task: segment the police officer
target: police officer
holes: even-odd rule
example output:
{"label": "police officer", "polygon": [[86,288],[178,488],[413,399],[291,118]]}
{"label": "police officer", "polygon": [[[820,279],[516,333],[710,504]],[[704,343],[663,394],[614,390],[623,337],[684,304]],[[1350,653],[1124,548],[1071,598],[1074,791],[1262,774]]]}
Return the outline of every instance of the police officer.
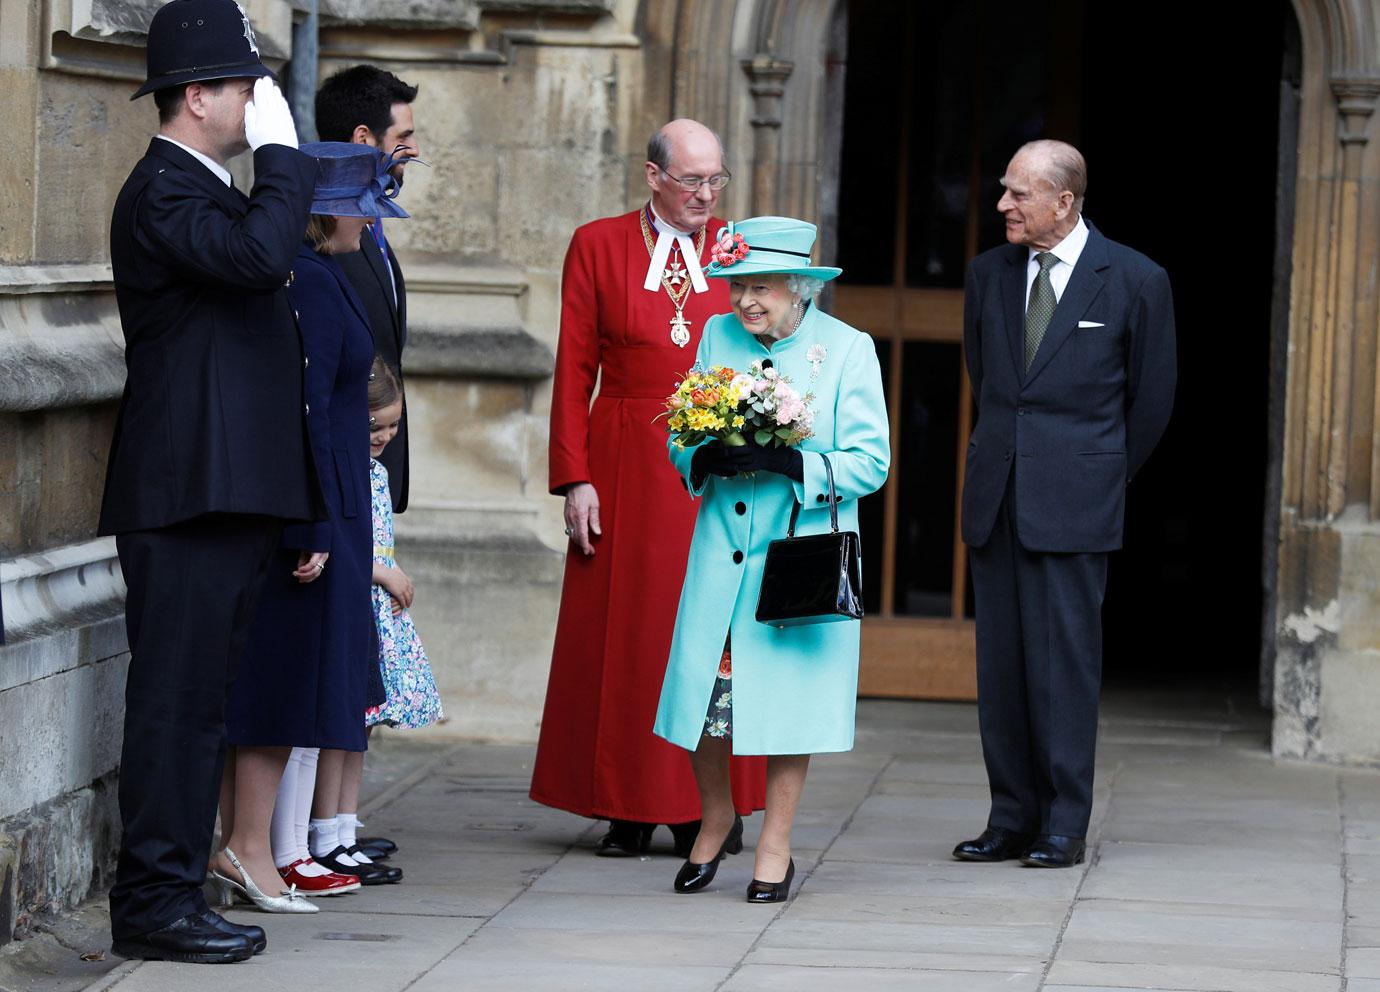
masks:
{"label": "police officer", "polygon": [[[244,960],[267,944],[262,928],[232,925],[210,910],[201,894],[210,850],[225,746],[224,705],[258,589],[283,520],[308,520],[321,515],[320,493],[305,437],[302,346],[284,287],[307,224],[316,165],[299,150],[290,110],[260,57],[250,21],[234,0],[173,0],[159,9],[149,26],[146,81],[134,97],[153,92],[161,127],[116,199],[110,235],[114,283],[126,344],[127,380],[112,441],[99,532],[114,535],[128,590],[126,613],[130,652],[119,798],[124,833],[111,900],[113,952],[124,957],[206,963]],[[224,162],[253,147],[255,185],[249,196],[235,188]],[[298,581],[311,581],[327,564],[320,553],[299,562]]]}

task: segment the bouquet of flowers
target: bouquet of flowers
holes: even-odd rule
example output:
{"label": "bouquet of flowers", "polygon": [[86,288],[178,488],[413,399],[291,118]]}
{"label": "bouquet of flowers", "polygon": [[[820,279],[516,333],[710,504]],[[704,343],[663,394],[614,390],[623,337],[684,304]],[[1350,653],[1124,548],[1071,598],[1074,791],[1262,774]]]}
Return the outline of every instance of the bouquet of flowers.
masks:
{"label": "bouquet of flowers", "polygon": [[759,446],[795,446],[812,436],[813,393],[798,394],[792,386],[790,378],[779,374],[774,368],[763,368],[760,361],[754,361],[745,374],[720,365],[706,369],[698,365],[693,367],[666,401],[667,427],[679,447],[693,446],[708,438],[718,438],[727,446],[747,445],[749,436]]}

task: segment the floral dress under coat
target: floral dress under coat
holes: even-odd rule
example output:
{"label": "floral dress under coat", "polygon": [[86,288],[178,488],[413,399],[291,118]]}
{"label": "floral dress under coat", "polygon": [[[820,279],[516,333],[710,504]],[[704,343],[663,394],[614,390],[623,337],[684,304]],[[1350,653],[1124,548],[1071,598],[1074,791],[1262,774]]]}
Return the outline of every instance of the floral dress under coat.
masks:
{"label": "floral dress under coat", "polygon": [[[382,724],[411,729],[427,726],[443,717],[441,701],[426,654],[410,615],[405,609],[394,616],[392,597],[382,586],[375,584],[372,589],[374,615],[378,630],[379,662],[387,699],[383,706],[367,711],[366,725]],[[374,541],[373,562],[386,568],[395,568],[394,553],[393,515],[386,468],[376,460],[370,459],[370,480]]]}

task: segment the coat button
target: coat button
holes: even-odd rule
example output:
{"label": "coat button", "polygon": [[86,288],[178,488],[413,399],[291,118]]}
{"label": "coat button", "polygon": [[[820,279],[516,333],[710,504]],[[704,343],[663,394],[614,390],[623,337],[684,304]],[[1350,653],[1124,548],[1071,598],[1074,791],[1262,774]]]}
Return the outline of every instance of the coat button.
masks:
{"label": "coat button", "polygon": [[300,312],[294,309],[294,318],[298,320],[300,320]]}
{"label": "coat button", "polygon": [[741,564],[743,560],[743,554],[741,550],[735,550],[732,557],[735,564]]}
{"label": "coat button", "polygon": [[770,359],[764,359],[761,363],[762,369],[770,369],[774,367],[774,362]]}
{"label": "coat button", "polygon": [[744,502],[740,501],[735,504],[735,512],[740,515],[744,515],[746,512],[746,506]]}
{"label": "coat button", "polygon": [[304,356],[304,369],[309,367],[309,356]]}
{"label": "coat button", "polygon": [[304,404],[304,410],[305,414],[309,416],[310,412],[310,408],[309,404]]}
{"label": "coat button", "polygon": [[817,503],[825,503],[827,498],[825,494],[822,493],[817,495]]}
{"label": "coat button", "polygon": [[1018,408],[1018,416],[1025,416],[1027,412],[1025,408]]}

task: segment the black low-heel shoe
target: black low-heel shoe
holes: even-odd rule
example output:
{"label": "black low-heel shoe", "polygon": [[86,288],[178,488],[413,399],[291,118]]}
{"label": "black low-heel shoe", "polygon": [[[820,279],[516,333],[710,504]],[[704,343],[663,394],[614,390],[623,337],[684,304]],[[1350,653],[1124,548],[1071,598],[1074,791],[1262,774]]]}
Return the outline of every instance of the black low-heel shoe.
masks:
{"label": "black low-heel shoe", "polygon": [[747,888],[746,893],[746,901],[750,903],[774,903],[786,901],[789,895],[789,891],[795,871],[793,858],[788,861],[788,868],[784,879],[780,882],[766,882],[754,878]]}
{"label": "black low-heel shoe", "polygon": [[743,850],[743,823],[740,815],[735,814],[735,820],[718,853],[710,862],[701,864],[686,860],[676,875],[673,885],[674,890],[678,893],[691,893],[699,891],[707,887],[716,875],[719,865],[727,853],[735,855]]}

